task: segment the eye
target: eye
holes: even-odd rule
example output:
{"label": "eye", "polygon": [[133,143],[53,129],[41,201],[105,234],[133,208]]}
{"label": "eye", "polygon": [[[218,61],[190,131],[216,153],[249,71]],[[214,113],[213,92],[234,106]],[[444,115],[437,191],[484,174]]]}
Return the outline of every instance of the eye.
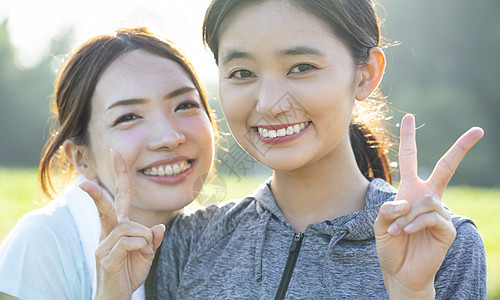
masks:
{"label": "eye", "polygon": [[308,72],[316,69],[318,68],[310,64],[303,63],[295,66],[290,70],[288,74],[297,74]]}
{"label": "eye", "polygon": [[200,108],[200,104],[196,102],[190,101],[187,101],[183,102],[176,107],[174,111],[183,110],[187,110],[195,108],[195,109]]}
{"label": "eye", "polygon": [[255,73],[254,75],[251,71],[245,70],[239,70],[232,72],[229,76],[229,78],[239,78],[237,79],[244,78],[248,78],[255,77]]}
{"label": "eye", "polygon": [[141,118],[140,117],[136,115],[131,113],[127,113],[119,117],[114,121],[113,126],[116,126],[120,124],[130,122],[135,120],[139,118]]}

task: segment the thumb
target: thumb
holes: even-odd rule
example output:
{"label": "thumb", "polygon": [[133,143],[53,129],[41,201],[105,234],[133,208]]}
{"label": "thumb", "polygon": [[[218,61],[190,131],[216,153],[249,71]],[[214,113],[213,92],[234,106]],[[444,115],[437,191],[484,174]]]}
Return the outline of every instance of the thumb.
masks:
{"label": "thumb", "polygon": [[164,236],[165,230],[166,228],[164,224],[161,224],[151,227],[151,230],[153,234],[153,249],[156,251],[161,244],[162,241]]}

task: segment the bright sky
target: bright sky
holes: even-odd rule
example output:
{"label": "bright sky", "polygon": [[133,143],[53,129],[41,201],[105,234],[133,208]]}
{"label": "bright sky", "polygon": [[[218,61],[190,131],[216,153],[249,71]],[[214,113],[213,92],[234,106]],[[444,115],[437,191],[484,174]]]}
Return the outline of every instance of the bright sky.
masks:
{"label": "bright sky", "polygon": [[2,0],[0,7],[0,21],[8,16],[10,33],[12,42],[18,51],[18,60],[21,65],[28,67],[33,65],[40,60],[41,56],[48,54],[49,41],[71,25],[75,27],[75,47],[92,37],[100,34],[111,33],[119,27],[147,26],[152,30],[172,41],[184,51],[193,64],[203,80],[216,80],[217,70],[210,51],[203,48],[201,36],[201,28],[205,11],[210,0],[92,0],[45,0],[41,1],[33,0]]}

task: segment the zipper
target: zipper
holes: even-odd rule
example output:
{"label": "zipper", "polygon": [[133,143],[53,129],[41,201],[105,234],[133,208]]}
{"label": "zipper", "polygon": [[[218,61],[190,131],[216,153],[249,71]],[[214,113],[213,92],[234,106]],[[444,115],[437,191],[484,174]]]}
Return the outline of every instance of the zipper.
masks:
{"label": "zipper", "polygon": [[303,237],[303,233],[295,233],[295,234],[289,249],[289,255],[287,261],[281,280],[279,287],[276,294],[275,300],[279,300],[284,299],[293,273],[300,250],[302,242]]}

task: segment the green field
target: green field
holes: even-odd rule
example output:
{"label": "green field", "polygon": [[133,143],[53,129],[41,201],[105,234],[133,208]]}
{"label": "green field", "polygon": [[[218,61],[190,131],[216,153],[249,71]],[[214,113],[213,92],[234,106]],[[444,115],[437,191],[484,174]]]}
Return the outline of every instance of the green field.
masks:
{"label": "green field", "polygon": [[[500,189],[492,189],[465,187],[449,187],[443,196],[443,200],[455,213],[471,217],[477,225],[485,243],[487,257],[488,275],[488,299],[500,299],[500,236],[497,232],[500,221],[498,221],[500,210]],[[15,224],[21,215],[29,210],[41,207],[45,204],[37,190],[36,177],[36,171],[29,169],[10,169],[0,168],[0,242],[4,239],[8,232]],[[215,185],[207,188],[204,192],[205,196],[202,200],[217,201],[240,197],[253,191],[265,177],[253,178],[245,178],[240,181],[227,175],[220,175],[220,178],[214,178]]]}

